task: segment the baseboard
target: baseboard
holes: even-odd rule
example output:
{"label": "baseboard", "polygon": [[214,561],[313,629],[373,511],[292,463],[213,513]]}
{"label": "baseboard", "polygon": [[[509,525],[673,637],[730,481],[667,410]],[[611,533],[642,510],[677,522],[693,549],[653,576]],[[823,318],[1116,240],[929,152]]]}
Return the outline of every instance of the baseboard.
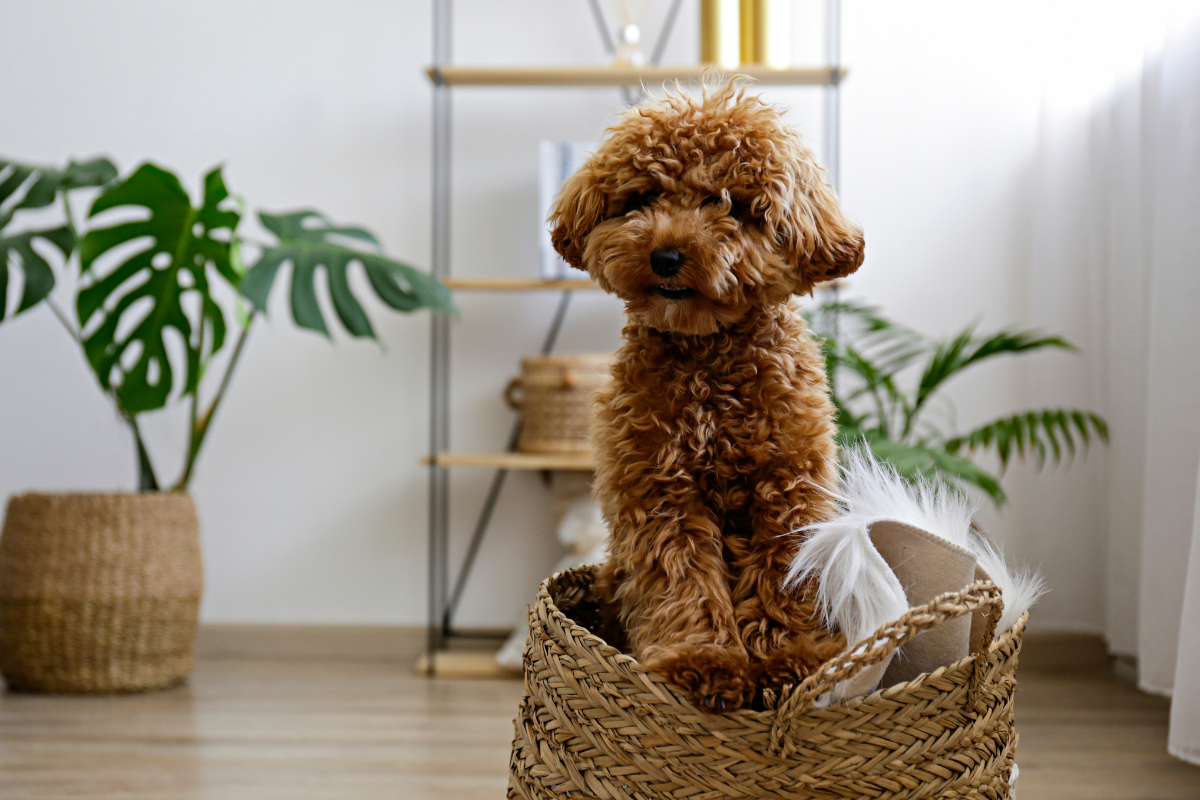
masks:
{"label": "baseboard", "polygon": [[424,649],[425,628],[412,626],[247,624],[201,624],[197,644],[197,658],[204,660],[264,660],[387,663],[411,665]]}
{"label": "baseboard", "polygon": [[[201,624],[197,645],[197,657],[202,660],[247,660],[370,663],[394,663],[411,670],[425,651],[426,628],[414,626],[242,624]],[[1021,656],[1022,668],[1044,672],[1109,671],[1115,668],[1101,637],[1089,634],[1054,631],[1030,631],[1025,635]],[[482,677],[481,660],[475,654],[451,657],[443,664],[455,673],[460,660],[465,666],[462,674]],[[494,652],[499,643],[493,641],[456,641],[455,650]],[[497,668],[489,662],[487,672]]]}
{"label": "baseboard", "polygon": [[1137,659],[1134,657],[1126,655],[1113,655],[1112,662],[1113,675],[1118,679],[1137,687],[1139,683],[1139,675]]}
{"label": "baseboard", "polygon": [[[434,671],[438,677],[447,678],[520,678],[523,670],[500,665],[497,661],[495,647],[487,650],[472,651],[452,650],[439,652],[434,660]],[[430,671],[430,662],[427,654],[422,654],[417,660],[414,666],[415,673],[419,675],[428,675]]]}
{"label": "baseboard", "polygon": [[[255,624],[208,623],[200,626],[197,644],[197,658],[204,660],[253,660],[343,662],[354,663],[398,663],[409,669],[426,650],[426,628],[418,626]],[[504,638],[502,630],[480,629],[466,632],[479,634],[478,638],[459,638],[451,642],[452,651],[486,651],[493,654]]]}
{"label": "baseboard", "polygon": [[1096,634],[1050,630],[1032,630],[1025,633],[1021,650],[1020,663],[1022,669],[1043,672],[1097,672],[1111,670],[1111,661],[1104,639]]}

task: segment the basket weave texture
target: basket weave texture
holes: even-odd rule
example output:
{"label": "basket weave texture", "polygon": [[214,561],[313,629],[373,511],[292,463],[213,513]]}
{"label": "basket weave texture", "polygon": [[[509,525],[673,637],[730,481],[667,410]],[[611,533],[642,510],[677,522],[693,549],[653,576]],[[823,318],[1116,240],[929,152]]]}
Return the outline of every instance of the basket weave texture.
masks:
{"label": "basket weave texture", "polygon": [[531,357],[522,360],[522,375],[510,383],[505,394],[509,404],[521,411],[522,425],[518,445],[519,451],[535,453],[585,453],[590,451],[592,429],[595,413],[592,403],[593,394],[611,379],[612,354],[572,354]]}
{"label": "basket weave texture", "polygon": [[14,496],[9,503],[0,542],[0,671],[10,689],[62,693],[106,693],[144,691],[178,684],[192,669],[202,583],[198,522],[193,502],[189,494],[29,494]]}
{"label": "basket weave texture", "polygon": [[692,705],[680,689],[610,646],[568,617],[594,615],[593,567],[579,567],[545,580],[530,615],[530,636],[525,665],[526,694],[519,707],[510,766],[508,798],[602,798],[609,800],[661,798],[794,798],[905,800],[919,798],[1007,798],[1017,737],[1013,725],[1015,674],[1025,618],[975,655],[902,684],[825,708],[814,708],[816,697],[882,659],[912,637],[949,619],[976,613],[984,620],[983,641],[990,642],[1001,607],[998,589],[984,581],[916,608],[781,697],[768,699],[769,710],[706,714]]}

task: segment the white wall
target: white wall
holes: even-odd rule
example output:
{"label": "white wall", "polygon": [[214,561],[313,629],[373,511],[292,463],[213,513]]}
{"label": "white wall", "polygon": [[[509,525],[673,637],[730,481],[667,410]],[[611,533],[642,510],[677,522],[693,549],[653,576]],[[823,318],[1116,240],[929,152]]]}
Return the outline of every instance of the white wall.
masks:
{"label": "white wall", "polygon": [[[10,0],[1,7],[0,154],[43,162],[108,152],[128,169],[147,156],[180,170],[194,186],[204,168],[223,161],[229,185],[259,209],[311,206],[378,231],[392,253],[423,266],[429,262],[429,88],[421,70],[430,58],[430,2],[210,0],[190,4],[126,0]],[[255,333],[231,395],[216,424],[194,486],[202,517],[209,584],[203,614],[210,621],[417,623],[424,618],[425,472],[415,462],[426,446],[428,318],[394,316],[370,307],[384,347],[336,337],[334,344],[294,329],[277,294],[273,317]],[[846,206],[867,228],[868,258],[851,291],[928,333],[945,334],[977,318],[988,328],[1029,319],[1028,212],[1039,101],[1035,71],[1019,58],[1034,7],[856,0],[844,10],[844,53],[852,72],[844,90],[843,192]],[[536,142],[540,139],[593,139],[620,106],[616,90],[464,89],[455,96],[455,275],[532,275],[535,265]],[[0,495],[26,489],[119,489],[133,486],[132,447],[52,316],[41,309],[0,327]],[[554,296],[461,296],[454,351],[454,447],[498,448],[511,419],[498,394],[522,355],[537,350]],[[599,62],[604,59],[585,2],[457,0],[455,59],[463,63]],[[559,556],[538,476],[513,475],[463,609],[464,623],[514,622],[537,581]],[[1046,533],[1027,524],[1051,499],[1029,506],[1025,471],[1012,472],[1012,505],[996,528],[1018,553],[1046,563],[1055,590],[1044,603],[1043,624],[1097,629],[1103,616],[1097,592],[1102,564],[1056,557]],[[1013,361],[954,386],[958,420],[965,426],[1027,403],[1055,402]],[[620,307],[606,296],[577,297],[560,350],[611,350],[619,339]],[[454,475],[454,530],[461,547],[490,476],[462,471]],[[820,106],[813,90],[777,90],[770,96],[795,107],[792,119],[819,144]],[[155,454],[164,463],[180,456],[179,429],[167,415],[148,424]],[[686,3],[667,61],[695,61],[695,7]],[[801,0],[797,17],[797,63],[817,60],[811,0]],[[1070,497],[1087,498],[1088,467],[1054,479]],[[1056,369],[1083,369],[1065,356],[1041,356]]]}

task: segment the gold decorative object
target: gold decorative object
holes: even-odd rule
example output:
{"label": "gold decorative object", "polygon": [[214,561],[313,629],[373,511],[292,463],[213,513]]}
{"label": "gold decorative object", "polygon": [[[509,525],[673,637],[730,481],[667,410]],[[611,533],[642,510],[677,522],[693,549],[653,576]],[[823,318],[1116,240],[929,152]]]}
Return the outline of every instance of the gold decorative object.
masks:
{"label": "gold decorative object", "polygon": [[701,62],[730,68],[735,67],[740,63],[739,10],[738,0],[701,0],[700,32],[701,40]]}
{"label": "gold decorative object", "polygon": [[780,70],[791,66],[791,0],[740,0],[740,50],[741,62],[747,64],[763,64]]}

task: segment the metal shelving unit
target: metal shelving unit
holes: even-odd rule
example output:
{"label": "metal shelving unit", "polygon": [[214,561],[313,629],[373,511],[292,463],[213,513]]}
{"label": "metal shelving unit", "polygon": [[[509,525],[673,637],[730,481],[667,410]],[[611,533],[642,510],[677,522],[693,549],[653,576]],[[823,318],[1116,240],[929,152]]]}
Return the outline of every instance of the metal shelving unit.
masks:
{"label": "metal shelving unit", "polygon": [[[593,464],[586,457],[524,454],[515,452],[520,423],[511,428],[504,452],[456,453],[449,451],[450,412],[450,317],[433,315],[431,337],[430,437],[428,454],[421,460],[429,467],[428,635],[422,672],[437,675],[437,656],[451,637],[478,637],[487,633],[462,631],[453,626],[453,617],[509,470],[589,471]],[[432,85],[432,273],[453,290],[503,292],[553,290],[562,294],[545,336],[542,353],[552,351],[573,291],[598,288],[588,280],[545,281],[519,278],[451,278],[450,271],[452,88],[457,86],[556,87],[613,87],[622,90],[627,103],[637,102],[643,86],[700,79],[704,65],[664,65],[653,63],[640,67],[588,66],[541,66],[519,67],[462,66],[452,64],[452,0],[433,0],[433,63],[426,71]],[[826,65],[776,70],[756,65],[741,66],[735,71],[756,78],[761,85],[823,87],[826,99],[824,155],[835,188],[838,183],[840,120],[839,86],[847,71],[840,65],[840,0],[826,0]],[[450,584],[450,468],[493,468],[495,472],[454,583]],[[663,31],[653,49],[651,61],[659,61],[682,0],[672,0]],[[590,0],[606,49],[613,53],[613,43],[596,0]]]}

